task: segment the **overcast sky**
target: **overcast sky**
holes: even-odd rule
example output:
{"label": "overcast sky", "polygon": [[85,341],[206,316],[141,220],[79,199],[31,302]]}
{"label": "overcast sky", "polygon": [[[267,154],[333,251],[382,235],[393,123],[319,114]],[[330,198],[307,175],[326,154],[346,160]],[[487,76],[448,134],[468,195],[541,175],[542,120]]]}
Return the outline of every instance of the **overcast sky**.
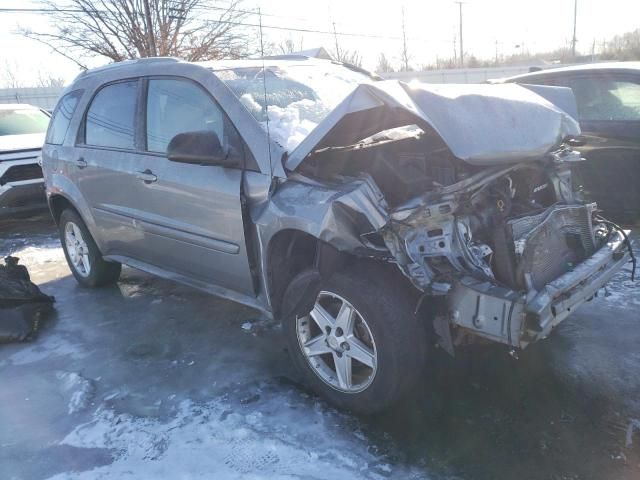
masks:
{"label": "overcast sky", "polygon": [[[335,21],[337,31],[380,36],[386,38],[339,37],[340,48],[357,49],[362,55],[366,67],[374,70],[379,52],[384,52],[394,65],[400,65],[401,9],[403,5],[411,64],[415,67],[434,62],[436,57],[449,58],[453,57],[454,39],[458,34],[458,6],[451,0],[407,0],[398,2],[363,0],[317,0],[311,1],[289,0],[245,0],[243,7],[247,9],[260,6],[265,15],[262,23],[266,26],[292,27],[316,30],[332,30]],[[463,7],[464,54],[484,58],[493,58],[497,47],[499,56],[517,53],[517,44],[532,52],[548,50],[569,44],[572,34],[574,0],[467,0]],[[24,38],[14,32],[20,25],[35,30],[50,29],[48,16],[29,13],[12,14],[0,12],[0,40],[2,58],[26,85],[38,74],[60,76],[69,81],[77,74],[78,68],[70,61],[54,53],[46,46]],[[595,39],[597,51],[603,41],[611,37],[637,28],[640,15],[640,0],[578,0],[577,36],[579,52],[590,53]],[[290,32],[264,28],[265,40],[277,43],[289,37],[306,49],[323,45],[330,50],[334,48],[334,37],[330,35]],[[0,7],[34,7],[38,3],[28,0],[0,0]],[[105,59],[94,59],[91,66],[105,63]],[[226,2],[213,0],[211,4],[222,4]]]}

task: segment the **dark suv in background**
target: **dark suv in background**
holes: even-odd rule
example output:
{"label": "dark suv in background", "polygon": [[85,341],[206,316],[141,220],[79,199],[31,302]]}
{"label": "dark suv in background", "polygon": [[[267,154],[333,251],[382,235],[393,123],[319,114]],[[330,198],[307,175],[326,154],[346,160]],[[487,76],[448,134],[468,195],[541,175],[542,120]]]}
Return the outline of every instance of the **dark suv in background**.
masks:
{"label": "dark suv in background", "polygon": [[634,223],[640,221],[640,62],[619,62],[582,65],[538,71],[501,80],[505,82],[569,87],[573,90],[577,104],[579,122],[583,134],[570,143],[588,160],[575,169],[576,181],[581,183],[587,198],[594,200],[613,219],[626,223]]}

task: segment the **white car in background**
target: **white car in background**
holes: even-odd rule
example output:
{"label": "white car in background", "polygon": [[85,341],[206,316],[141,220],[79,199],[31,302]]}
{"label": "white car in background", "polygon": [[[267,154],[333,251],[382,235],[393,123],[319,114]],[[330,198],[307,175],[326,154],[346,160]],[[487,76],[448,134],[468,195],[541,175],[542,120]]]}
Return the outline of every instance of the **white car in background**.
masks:
{"label": "white car in background", "polygon": [[41,167],[39,163],[40,155],[50,117],[47,112],[37,107],[26,104],[0,104],[0,217],[26,211],[34,210],[46,207],[46,200],[44,190],[44,181]]}

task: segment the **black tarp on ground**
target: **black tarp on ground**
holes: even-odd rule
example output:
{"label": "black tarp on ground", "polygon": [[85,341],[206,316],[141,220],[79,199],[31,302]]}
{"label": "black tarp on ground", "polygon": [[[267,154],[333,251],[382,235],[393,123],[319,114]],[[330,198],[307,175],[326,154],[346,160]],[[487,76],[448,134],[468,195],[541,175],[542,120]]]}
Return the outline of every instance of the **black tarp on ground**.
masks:
{"label": "black tarp on ground", "polygon": [[54,297],[46,295],[31,281],[27,268],[18,264],[18,258],[9,256],[4,259],[4,265],[0,264],[0,343],[31,340],[39,328],[40,320],[51,311]]}

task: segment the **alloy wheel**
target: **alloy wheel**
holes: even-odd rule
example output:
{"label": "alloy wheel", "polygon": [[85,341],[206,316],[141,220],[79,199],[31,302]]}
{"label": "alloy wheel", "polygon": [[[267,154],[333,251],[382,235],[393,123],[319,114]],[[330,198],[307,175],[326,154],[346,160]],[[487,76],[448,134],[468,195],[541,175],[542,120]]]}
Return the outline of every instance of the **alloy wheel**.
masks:
{"label": "alloy wheel", "polygon": [[367,388],[374,379],[377,369],[377,351],[373,336],[365,319],[351,303],[337,294],[321,290],[311,312],[307,315],[296,319],[298,341],[302,352],[315,374],[323,381],[335,389],[347,393],[357,393]]}
{"label": "alloy wheel", "polygon": [[88,277],[91,272],[91,262],[89,256],[89,249],[80,229],[74,222],[67,222],[65,226],[65,245],[72,267],[77,273],[83,277]]}

